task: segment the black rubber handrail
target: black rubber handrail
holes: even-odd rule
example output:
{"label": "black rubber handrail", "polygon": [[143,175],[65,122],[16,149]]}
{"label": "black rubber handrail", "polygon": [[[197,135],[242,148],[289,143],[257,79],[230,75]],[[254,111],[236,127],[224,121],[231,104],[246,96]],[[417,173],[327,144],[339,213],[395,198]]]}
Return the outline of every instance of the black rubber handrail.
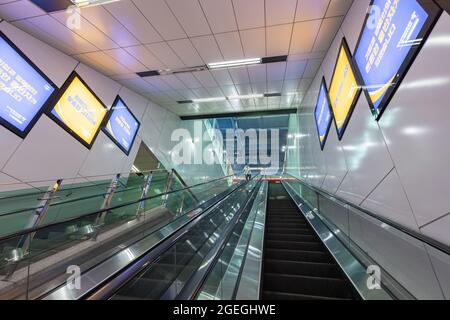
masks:
{"label": "black rubber handrail", "polygon": [[256,200],[257,193],[261,186],[261,178],[256,184],[254,188],[251,192],[245,204],[232,220],[228,224],[219,240],[213,246],[203,260],[208,262],[201,265],[186,283],[176,298],[178,300],[192,300],[197,296],[204,284],[208,276],[218,262],[235,229],[235,227],[238,223],[243,215],[247,210],[251,211],[255,198]]}
{"label": "black rubber handrail", "polygon": [[375,219],[416,239],[450,256],[450,246],[447,245],[432,238],[417,232],[387,218],[379,216],[372,212],[346,200],[340,197],[323,190],[311,185],[292,175],[288,173],[284,173],[297,181],[304,186],[323,196],[324,196],[335,202],[340,202],[353,208]]}
{"label": "black rubber handrail", "polygon": [[234,175],[227,176],[215,179],[195,185],[189,187],[158,194],[153,196],[143,198],[118,205],[108,208],[97,210],[93,212],[74,217],[69,218],[37,227],[31,228],[26,229],[3,236],[0,237],[0,243],[9,240],[32,233],[34,233],[46,229],[76,221],[94,216],[102,213],[106,211],[110,211],[118,209],[142,202],[162,197],[163,196],[168,195],[179,192],[186,191],[189,189],[205,185],[230,178],[234,176]]}

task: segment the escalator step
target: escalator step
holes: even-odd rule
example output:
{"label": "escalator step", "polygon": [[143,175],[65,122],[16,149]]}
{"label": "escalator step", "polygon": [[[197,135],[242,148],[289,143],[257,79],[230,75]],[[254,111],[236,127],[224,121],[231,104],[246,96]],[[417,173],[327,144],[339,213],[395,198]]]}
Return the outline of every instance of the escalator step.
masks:
{"label": "escalator step", "polygon": [[326,297],[337,298],[350,298],[353,297],[346,281],[342,279],[334,279],[326,278],[291,275],[286,275],[265,273],[264,278],[264,286],[265,290],[284,293],[288,293]]}
{"label": "escalator step", "polygon": [[294,235],[298,234],[303,235],[312,235],[316,234],[312,230],[304,228],[275,228],[271,227],[273,228],[268,228],[266,232],[270,234],[271,233],[275,233],[290,234]]}
{"label": "escalator step", "polygon": [[325,297],[308,295],[296,294],[288,293],[276,292],[268,291],[264,291],[262,297],[265,300],[344,300],[347,298],[339,298]]}
{"label": "escalator step", "polygon": [[315,251],[320,251],[324,249],[322,244],[318,242],[314,243],[315,242],[303,242],[287,241],[267,240],[265,246],[265,248],[270,249],[279,249],[294,250]]}
{"label": "escalator step", "polygon": [[274,260],[266,259],[264,262],[264,267],[267,272],[273,274],[299,275],[304,276],[318,277],[327,278],[342,279],[342,274],[339,269],[335,264],[329,263],[322,263],[302,262],[292,261]]}
{"label": "escalator step", "polygon": [[304,251],[296,250],[274,249],[267,249],[265,257],[267,259],[279,260],[290,261],[314,262],[325,263],[331,263],[332,260],[327,252],[323,251]]}
{"label": "escalator step", "polygon": [[302,228],[309,229],[309,225],[306,223],[297,222],[295,223],[277,222],[272,222],[269,227],[278,228],[285,228],[283,227],[292,228]]}
{"label": "escalator step", "polygon": [[269,233],[271,234],[266,234],[266,239],[269,240],[285,241],[304,242],[318,242],[316,236],[310,235],[293,235],[274,233]]}

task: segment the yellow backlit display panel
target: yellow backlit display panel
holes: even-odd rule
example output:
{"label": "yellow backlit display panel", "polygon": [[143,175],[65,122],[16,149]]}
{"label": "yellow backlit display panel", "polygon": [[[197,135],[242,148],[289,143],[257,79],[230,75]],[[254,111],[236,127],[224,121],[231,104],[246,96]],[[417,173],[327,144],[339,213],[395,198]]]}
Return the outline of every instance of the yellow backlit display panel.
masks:
{"label": "yellow backlit display panel", "polygon": [[104,119],[107,113],[107,109],[84,82],[74,73],[67,81],[61,90],[61,94],[53,108],[50,112],[50,116],[64,128],[82,143],[90,149],[98,133]]}
{"label": "yellow backlit display panel", "polygon": [[330,99],[336,126],[340,140],[343,136],[344,132],[361,91],[357,81],[351,60],[351,55],[346,42],[344,39],[339,52],[329,92]]}

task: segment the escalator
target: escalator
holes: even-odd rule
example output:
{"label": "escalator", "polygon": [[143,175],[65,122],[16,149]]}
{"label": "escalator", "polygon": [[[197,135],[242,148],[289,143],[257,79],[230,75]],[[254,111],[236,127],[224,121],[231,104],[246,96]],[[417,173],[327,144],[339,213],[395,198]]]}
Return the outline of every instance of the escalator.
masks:
{"label": "escalator", "polygon": [[266,221],[263,267],[263,278],[261,298],[265,300],[305,300],[358,299],[358,295],[354,291],[350,283],[336,262],[301,213],[282,185],[271,183],[269,187],[268,203]]}
{"label": "escalator", "polygon": [[167,239],[166,243],[161,245],[161,252],[143,262],[138,262],[143,265],[138,271],[128,277],[113,290],[109,289],[112,285],[104,286],[110,291],[106,294],[99,293],[102,289],[98,290],[90,299],[135,300],[150,300],[161,299],[166,300],[180,298],[188,289],[190,283],[194,283],[199,274],[199,270],[204,269],[206,264],[215,259],[209,258],[212,252],[221,246],[222,242],[227,240],[232,234],[229,229],[246,220],[247,209],[251,207],[256,193],[260,185],[260,181],[252,181],[245,183],[226,199],[218,203],[212,209],[198,217],[198,221],[194,221],[191,226],[186,226],[186,230],[181,232],[178,238],[175,234],[173,239]]}

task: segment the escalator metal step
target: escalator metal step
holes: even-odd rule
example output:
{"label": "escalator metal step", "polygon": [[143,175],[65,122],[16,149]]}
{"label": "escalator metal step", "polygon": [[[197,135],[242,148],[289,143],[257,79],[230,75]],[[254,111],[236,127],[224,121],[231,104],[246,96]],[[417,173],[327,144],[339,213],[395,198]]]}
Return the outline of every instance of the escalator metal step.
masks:
{"label": "escalator metal step", "polygon": [[332,260],[328,253],[324,251],[304,251],[296,250],[274,249],[266,249],[266,259],[271,259],[289,261],[315,262],[324,263],[331,263]]}
{"label": "escalator metal step", "polygon": [[351,298],[352,296],[346,281],[342,279],[337,279],[316,277],[292,275],[264,273],[264,289],[269,291],[307,295],[337,298]]}
{"label": "escalator metal step", "polygon": [[324,263],[304,262],[292,261],[276,260],[266,259],[264,263],[265,270],[269,273],[275,274],[298,275],[316,277],[331,278],[338,279],[342,279],[342,273],[336,265],[332,263]]}
{"label": "escalator metal step", "polygon": [[280,292],[264,291],[262,297],[265,300],[351,300],[348,298],[339,298],[325,297],[309,295],[300,294],[286,293]]}
{"label": "escalator metal step", "polygon": [[268,249],[279,249],[294,250],[315,251],[319,251],[323,250],[323,245],[318,242],[305,242],[285,241],[271,240],[267,240],[266,243],[265,247]]}

